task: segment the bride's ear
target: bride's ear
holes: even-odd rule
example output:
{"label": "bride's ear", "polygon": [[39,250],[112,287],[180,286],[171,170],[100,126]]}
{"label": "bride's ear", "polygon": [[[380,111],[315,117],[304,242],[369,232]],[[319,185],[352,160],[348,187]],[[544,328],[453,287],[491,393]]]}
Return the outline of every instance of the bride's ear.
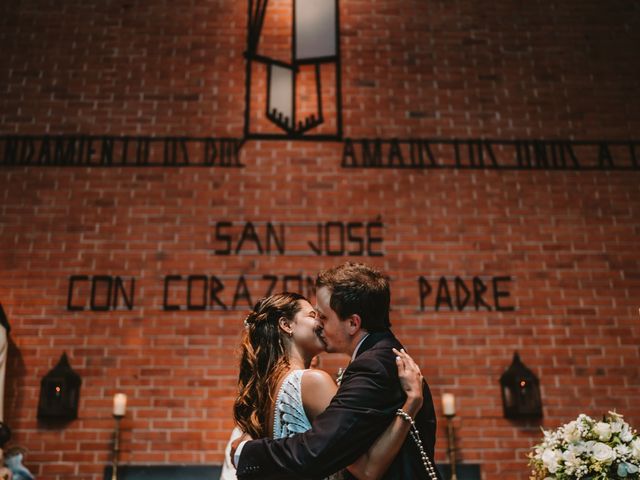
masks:
{"label": "bride's ear", "polygon": [[280,330],[290,337],[293,335],[293,329],[291,323],[292,322],[285,317],[280,317],[278,321],[279,326]]}

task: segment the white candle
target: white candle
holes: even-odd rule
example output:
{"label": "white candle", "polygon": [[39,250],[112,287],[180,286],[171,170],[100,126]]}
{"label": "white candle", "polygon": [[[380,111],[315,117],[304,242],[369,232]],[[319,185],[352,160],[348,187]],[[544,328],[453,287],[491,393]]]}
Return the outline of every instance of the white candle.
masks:
{"label": "white candle", "polygon": [[120,393],[116,393],[113,398],[113,415],[118,416],[124,416],[126,412],[127,398],[126,394]]}
{"label": "white candle", "polygon": [[447,393],[442,394],[442,407],[444,415],[451,416],[455,415],[456,410],[455,407],[455,398],[453,394]]}

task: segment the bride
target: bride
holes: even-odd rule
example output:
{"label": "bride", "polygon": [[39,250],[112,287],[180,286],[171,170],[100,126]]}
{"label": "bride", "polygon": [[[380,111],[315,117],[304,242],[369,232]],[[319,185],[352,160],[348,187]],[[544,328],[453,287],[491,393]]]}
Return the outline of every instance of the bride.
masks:
{"label": "bride", "polygon": [[[254,439],[263,437],[280,438],[304,432],[311,427],[311,422],[326,409],[338,388],[331,376],[322,370],[310,369],[312,358],[325,351],[325,346],[317,333],[321,327],[314,309],[305,297],[294,293],[283,293],[260,299],[245,320],[245,329],[242,337],[239,382],[239,394],[234,405],[234,418],[241,430]],[[409,430],[408,423],[397,416],[365,454],[346,469],[358,479],[374,479],[381,478],[399,451]],[[400,385],[407,395],[403,410],[413,417],[417,414],[423,404],[422,379],[419,368],[405,352],[395,350]],[[342,478],[339,472],[329,478],[336,479]]]}

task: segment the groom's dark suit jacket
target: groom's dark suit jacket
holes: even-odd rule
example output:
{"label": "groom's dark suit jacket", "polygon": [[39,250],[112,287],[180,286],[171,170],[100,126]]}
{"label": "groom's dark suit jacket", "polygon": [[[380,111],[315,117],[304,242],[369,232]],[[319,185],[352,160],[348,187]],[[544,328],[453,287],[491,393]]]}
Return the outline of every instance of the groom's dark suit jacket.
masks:
{"label": "groom's dark suit jacket", "polygon": [[[393,347],[400,349],[401,345],[391,332],[371,333],[361,345],[355,358],[344,373],[341,385],[327,409],[315,419],[311,429],[305,433],[282,439],[263,439],[247,442],[242,449],[236,476],[241,480],[259,479],[263,480],[288,479],[321,479],[346,467],[366,452],[379,435],[383,432],[395,417],[395,411],[403,405],[406,398],[399,382]],[[400,451],[383,478],[387,480],[416,480],[429,479],[413,439],[408,435]],[[425,381],[423,407],[415,419],[425,449],[433,462],[436,426],[435,412],[429,388]]]}

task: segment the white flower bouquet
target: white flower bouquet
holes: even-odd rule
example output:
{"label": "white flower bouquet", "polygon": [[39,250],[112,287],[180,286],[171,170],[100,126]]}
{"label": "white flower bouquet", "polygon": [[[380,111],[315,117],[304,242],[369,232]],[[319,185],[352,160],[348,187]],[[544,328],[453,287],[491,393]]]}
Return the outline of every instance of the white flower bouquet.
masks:
{"label": "white flower bouquet", "polygon": [[612,411],[601,421],[597,421],[584,414],[579,415],[577,419],[566,424],[553,431],[543,431],[544,437],[543,441],[534,447],[529,455],[529,463],[533,468],[531,480],[602,480],[617,479],[640,480],[640,439],[635,431],[623,420],[623,416]]}

